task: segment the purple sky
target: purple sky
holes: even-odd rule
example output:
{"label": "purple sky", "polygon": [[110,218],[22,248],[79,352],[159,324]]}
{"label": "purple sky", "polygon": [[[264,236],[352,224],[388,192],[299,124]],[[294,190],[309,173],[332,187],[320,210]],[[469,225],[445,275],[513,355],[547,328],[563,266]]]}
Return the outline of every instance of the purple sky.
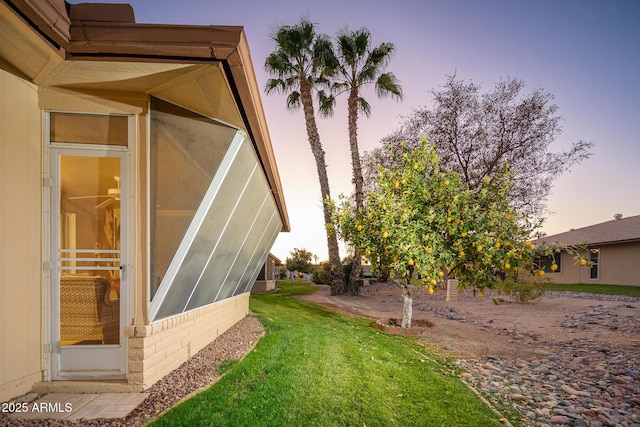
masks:
{"label": "purple sky", "polygon": [[[491,88],[501,77],[521,77],[527,84],[525,91],[540,87],[554,95],[563,123],[564,132],[552,146],[552,151],[562,151],[578,140],[595,141],[593,156],[558,179],[548,200],[549,214],[543,230],[551,234],[610,220],[616,212],[631,216],[640,214],[640,4],[637,0],[510,0],[426,1],[422,0],[370,1],[242,0],[229,1],[189,0],[165,2],[132,0],[137,23],[152,23],[207,25],[241,25],[245,27],[259,84],[263,87],[269,77],[263,70],[264,59],[275,48],[268,34],[278,26],[296,24],[302,15],[317,24],[317,31],[331,35],[341,28],[369,28],[374,44],[391,41],[398,49],[389,67],[401,81],[406,99],[401,103],[387,99],[378,100],[372,91],[364,93],[372,107],[372,116],[359,122],[359,139],[361,152],[379,146],[381,138],[392,132],[413,109],[432,105],[431,90],[444,84],[448,74]],[[315,163],[308,145],[302,113],[286,112],[284,95],[263,96],[264,107],[284,189],[293,231],[280,235],[271,252],[284,261],[293,248],[306,248],[323,260],[327,258],[326,242]],[[351,168],[348,147],[345,99],[338,99],[339,104],[333,119],[319,119],[320,136],[326,152],[332,196],[351,193]]]}

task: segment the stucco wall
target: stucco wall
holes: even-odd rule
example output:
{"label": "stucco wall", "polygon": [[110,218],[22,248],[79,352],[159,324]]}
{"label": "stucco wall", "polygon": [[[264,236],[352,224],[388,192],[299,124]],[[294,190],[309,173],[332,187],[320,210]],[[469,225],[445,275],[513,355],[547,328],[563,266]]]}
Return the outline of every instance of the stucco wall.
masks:
{"label": "stucco wall", "polygon": [[42,191],[42,174],[41,115],[38,105],[38,88],[0,69],[0,350],[0,402],[29,391],[34,383],[42,379],[42,285],[41,243]]}
{"label": "stucco wall", "polygon": [[249,313],[249,292],[197,309],[155,322],[149,325],[129,326],[125,327],[125,333],[129,338],[128,345],[129,351],[128,382],[132,385],[140,385],[142,389],[146,389],[186,361],[192,356],[230,328]]}
{"label": "stucco wall", "polygon": [[[590,279],[590,268],[577,265],[572,255],[562,253],[561,273],[548,273],[547,276],[552,282],[562,284],[582,283],[618,285],[631,286],[640,286],[640,265],[637,260],[640,260],[640,243],[624,243],[620,244],[599,246],[600,251],[599,258],[599,274],[597,279]],[[586,252],[582,254],[588,259],[589,255]]]}

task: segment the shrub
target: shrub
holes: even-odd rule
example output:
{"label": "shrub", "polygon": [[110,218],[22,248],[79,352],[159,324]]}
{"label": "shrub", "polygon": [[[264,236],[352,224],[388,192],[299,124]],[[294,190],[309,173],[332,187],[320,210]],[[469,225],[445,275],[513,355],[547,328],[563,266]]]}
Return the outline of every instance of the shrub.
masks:
{"label": "shrub", "polygon": [[496,288],[499,294],[508,296],[509,297],[516,302],[521,303],[526,303],[535,301],[541,298],[544,293],[544,284],[537,281],[517,281],[505,280],[497,283]]}
{"label": "shrub", "polygon": [[316,284],[329,284],[330,280],[330,265],[329,261],[325,261],[320,263],[312,273],[312,281]]}

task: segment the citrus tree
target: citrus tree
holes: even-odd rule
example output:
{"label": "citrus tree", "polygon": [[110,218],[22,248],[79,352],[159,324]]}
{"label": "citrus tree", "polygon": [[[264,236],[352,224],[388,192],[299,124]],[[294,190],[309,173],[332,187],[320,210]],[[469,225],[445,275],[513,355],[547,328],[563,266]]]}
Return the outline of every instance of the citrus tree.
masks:
{"label": "citrus tree", "polygon": [[359,211],[343,195],[339,205],[332,203],[333,227],[340,238],[359,248],[371,262],[374,269],[387,272],[390,280],[400,288],[404,302],[402,327],[411,327],[413,298],[424,288],[431,293],[454,277],[460,280],[460,288],[472,286],[481,291],[486,287],[494,287],[498,282],[522,280],[523,276],[536,277],[537,271],[531,269],[535,248],[530,241],[531,234],[537,225],[511,208],[508,201],[511,176],[507,166],[490,178],[486,177],[479,188],[471,189],[460,177],[457,172],[440,170],[438,157],[432,145],[424,137],[418,146],[412,149],[402,146],[400,150],[389,150],[389,155],[394,157],[393,167],[387,169],[380,167],[375,188],[368,196],[363,208]]}

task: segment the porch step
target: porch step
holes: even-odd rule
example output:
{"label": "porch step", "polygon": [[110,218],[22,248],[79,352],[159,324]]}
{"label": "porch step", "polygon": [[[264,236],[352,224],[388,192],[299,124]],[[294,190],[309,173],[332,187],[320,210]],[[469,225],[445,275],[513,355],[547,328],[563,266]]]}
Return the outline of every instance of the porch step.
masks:
{"label": "porch step", "polygon": [[83,380],[44,381],[37,383],[33,386],[33,391],[41,395],[50,393],[63,394],[90,394],[113,393],[137,393],[143,390],[142,385],[129,384],[126,379],[113,379],[109,380],[90,380],[92,381]]}
{"label": "porch step", "polygon": [[48,419],[71,420],[106,418],[124,418],[136,408],[150,394],[146,393],[130,393],[74,394],[52,393],[46,395],[35,401],[20,406],[20,410],[8,415],[9,419],[20,419],[41,420]]}

